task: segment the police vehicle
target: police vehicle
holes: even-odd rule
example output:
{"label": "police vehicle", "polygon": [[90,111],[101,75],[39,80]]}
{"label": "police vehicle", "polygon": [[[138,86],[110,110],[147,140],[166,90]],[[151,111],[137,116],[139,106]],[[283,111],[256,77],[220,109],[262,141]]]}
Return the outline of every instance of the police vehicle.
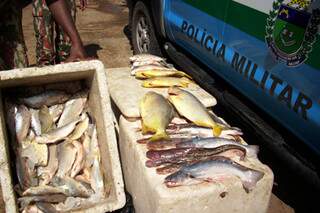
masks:
{"label": "police vehicle", "polygon": [[135,53],[149,52],[158,55],[164,55],[170,58],[185,71],[193,76],[198,83],[217,97],[218,103],[238,120],[261,143],[273,151],[275,157],[280,159],[293,170],[298,171],[312,183],[319,183],[320,129],[320,38],[319,34],[320,14],[320,1],[316,0],[198,0],[128,0],[132,44]]}

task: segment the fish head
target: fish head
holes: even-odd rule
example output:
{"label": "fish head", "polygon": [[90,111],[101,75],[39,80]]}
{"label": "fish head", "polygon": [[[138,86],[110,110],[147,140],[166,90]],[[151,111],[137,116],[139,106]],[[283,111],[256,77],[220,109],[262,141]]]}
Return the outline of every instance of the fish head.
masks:
{"label": "fish head", "polygon": [[144,72],[140,71],[138,71],[135,73],[135,77],[139,79],[143,79],[147,78],[147,77]]}
{"label": "fish head", "polygon": [[150,88],[148,87],[153,87],[154,86],[152,82],[153,81],[150,81],[146,80],[142,82],[142,86],[145,87]]}

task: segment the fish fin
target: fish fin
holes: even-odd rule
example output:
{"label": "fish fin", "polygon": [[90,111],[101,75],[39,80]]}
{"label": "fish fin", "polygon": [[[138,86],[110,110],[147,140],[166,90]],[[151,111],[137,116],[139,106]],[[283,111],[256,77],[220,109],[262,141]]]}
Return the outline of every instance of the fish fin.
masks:
{"label": "fish fin", "polygon": [[142,134],[147,134],[148,132],[148,128],[143,124],[145,123],[141,122],[142,124],[142,129],[141,127]]}
{"label": "fish fin", "polygon": [[220,125],[215,125],[213,128],[213,135],[215,136],[219,136],[221,133],[223,129]]}
{"label": "fish fin", "polygon": [[167,134],[166,132],[160,132],[162,133],[157,133],[150,138],[150,141],[154,141],[165,140],[169,140],[170,138]]}
{"label": "fish fin", "polygon": [[184,72],[180,71],[179,71],[181,75],[190,79],[192,79],[192,77]]}
{"label": "fish fin", "polygon": [[259,146],[257,145],[247,145],[248,150],[246,154],[248,158],[249,157],[257,158],[257,155],[259,151]]}
{"label": "fish fin", "polygon": [[245,180],[242,181],[243,188],[244,188],[247,193],[248,193],[253,190],[259,180],[263,178],[264,174],[263,172],[255,170],[251,170],[253,171],[250,171],[250,175],[249,179]]}

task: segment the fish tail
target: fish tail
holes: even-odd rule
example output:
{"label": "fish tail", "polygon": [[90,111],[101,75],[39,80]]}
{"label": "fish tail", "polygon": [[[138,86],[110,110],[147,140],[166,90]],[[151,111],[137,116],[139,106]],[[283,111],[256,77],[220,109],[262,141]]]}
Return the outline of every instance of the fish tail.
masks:
{"label": "fish tail", "polygon": [[182,72],[184,77],[186,77],[190,79],[191,79],[193,78],[189,75],[183,72]]}
{"label": "fish tail", "polygon": [[215,125],[213,128],[213,135],[215,136],[219,136],[221,133],[223,128],[219,125]]}
{"label": "fish tail", "polygon": [[259,151],[259,146],[257,145],[247,145],[247,154],[246,152],[247,157],[250,157],[257,158],[257,155]]}
{"label": "fish tail", "polygon": [[250,171],[248,176],[247,179],[242,181],[243,187],[246,191],[248,193],[253,190],[253,189],[256,185],[259,180],[263,178],[264,174],[265,173],[255,170],[251,170],[253,171]]}
{"label": "fish tail", "polygon": [[157,133],[150,138],[150,141],[154,141],[165,140],[169,140],[170,138],[167,134],[166,132],[160,132],[162,133]]}

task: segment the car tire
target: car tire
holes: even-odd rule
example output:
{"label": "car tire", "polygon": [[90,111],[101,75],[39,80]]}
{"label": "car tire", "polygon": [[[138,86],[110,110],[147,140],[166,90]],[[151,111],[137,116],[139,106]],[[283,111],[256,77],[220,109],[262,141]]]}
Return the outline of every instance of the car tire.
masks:
{"label": "car tire", "polygon": [[133,50],[134,54],[144,53],[148,53],[160,56],[162,56],[160,47],[155,31],[150,15],[149,11],[146,5],[142,1],[138,1],[135,5],[134,7],[132,19],[132,42]]}

